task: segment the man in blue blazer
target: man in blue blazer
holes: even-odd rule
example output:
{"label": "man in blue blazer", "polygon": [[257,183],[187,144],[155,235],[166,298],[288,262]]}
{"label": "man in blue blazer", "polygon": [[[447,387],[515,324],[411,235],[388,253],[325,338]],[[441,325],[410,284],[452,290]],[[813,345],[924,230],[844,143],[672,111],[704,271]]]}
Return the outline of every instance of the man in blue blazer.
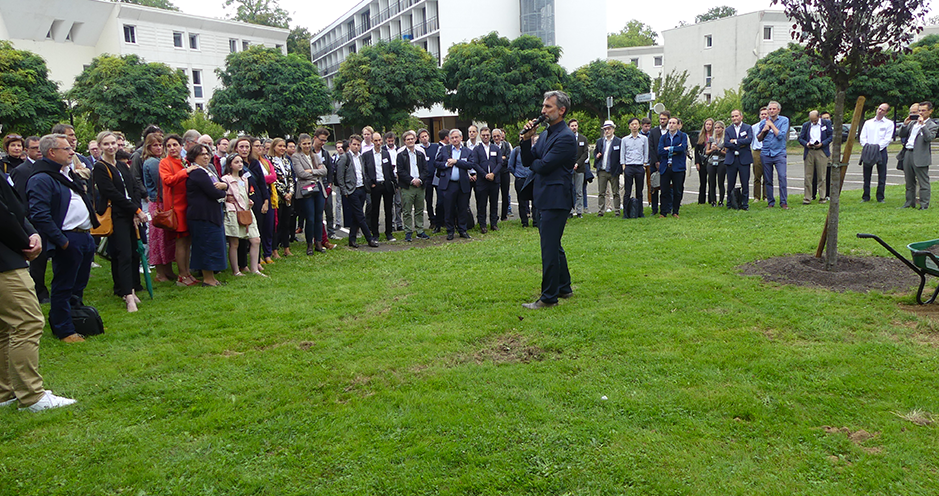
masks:
{"label": "man in blue blazer", "polygon": [[833,139],[832,123],[828,120],[820,119],[818,111],[812,110],[809,114],[809,120],[803,124],[799,135],[799,142],[804,148],[804,170],[805,174],[804,185],[805,186],[803,204],[810,204],[813,197],[812,191],[814,183],[818,180],[819,203],[825,203],[826,199],[824,194],[826,173],[830,155],[830,144]]}
{"label": "man in blue blazer", "polygon": [[35,164],[35,171],[26,184],[30,220],[43,239],[46,249],[50,251],[53,269],[49,320],[53,335],[68,343],[84,341],[83,337],[77,334],[71,315],[72,302],[81,302],[84,290],[89,280],[91,264],[95,253],[95,245],[89,230],[99,224],[83,186],[70,167],[75,152],[64,134],[44,135],[40,140],[40,149],[44,158]]}
{"label": "man in blue blazer", "polygon": [[474,167],[477,172],[477,180],[475,184],[475,189],[477,208],[477,221],[483,234],[487,233],[486,220],[486,208],[488,203],[490,212],[489,219],[490,228],[494,231],[498,231],[498,221],[500,217],[498,206],[498,197],[501,187],[503,165],[501,156],[502,152],[501,147],[492,142],[490,128],[483,126],[479,132],[481,142],[473,150],[476,156]]}
{"label": "man in blue blazer", "polygon": [[683,189],[685,178],[688,138],[686,134],[681,131],[681,120],[677,117],[671,117],[668,121],[668,131],[662,135],[659,141],[657,153],[659,160],[659,171],[661,175],[661,206],[659,212],[659,217],[664,218],[670,214],[678,219],[683,193]]}
{"label": "man in blue blazer", "polygon": [[469,176],[469,171],[474,168],[476,157],[472,150],[463,145],[462,132],[458,129],[452,129],[449,134],[450,144],[440,148],[435,163],[439,176],[438,192],[443,197],[445,222],[448,240],[453,240],[457,229],[461,238],[472,238],[467,232],[466,221],[464,213],[468,210],[471,187]]}
{"label": "man in blue blazer", "polygon": [[574,296],[565,252],[561,244],[564,228],[573,205],[573,168],[577,158],[577,145],[574,134],[563,120],[571,104],[569,96],[562,91],[548,91],[544,96],[542,114],[547,117],[548,129],[540,134],[536,144],[532,146],[532,139],[537,129],[531,120],[526,126],[526,130],[521,137],[520,151],[523,164],[529,167],[534,175],[533,204],[540,214],[539,227],[543,272],[540,298],[534,302],[522,304],[527,309],[538,309],[556,305],[559,299]]}
{"label": "man in blue blazer", "polygon": [[726,150],[725,163],[727,170],[728,192],[732,193],[738,174],[740,178],[743,204],[739,206],[743,210],[748,210],[750,167],[752,163],[752,153],[750,147],[753,139],[751,126],[743,122],[743,117],[740,110],[734,109],[731,114],[732,125],[725,129],[725,146]]}
{"label": "man in blue blazer", "polygon": [[598,216],[603,216],[606,209],[606,197],[607,185],[609,184],[612,190],[613,207],[618,218],[620,214],[621,199],[619,191],[619,181],[623,171],[621,160],[621,139],[615,136],[615,124],[610,120],[606,120],[602,127],[604,136],[597,140],[595,148],[596,154],[595,166],[599,189],[598,200]]}

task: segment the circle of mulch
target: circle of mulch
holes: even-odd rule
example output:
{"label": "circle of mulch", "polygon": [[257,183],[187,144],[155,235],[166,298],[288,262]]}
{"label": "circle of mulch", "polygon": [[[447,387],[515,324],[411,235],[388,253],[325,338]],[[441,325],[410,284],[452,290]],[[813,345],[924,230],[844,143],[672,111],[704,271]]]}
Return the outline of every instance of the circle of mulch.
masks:
{"label": "circle of mulch", "polygon": [[839,292],[850,291],[865,293],[873,290],[883,292],[906,291],[919,285],[919,277],[911,269],[895,258],[868,256],[863,257],[839,255],[837,264],[833,271],[825,271],[825,259],[806,254],[799,254],[754,261],[738,267],[741,271],[741,275],[757,275],[765,280],[782,284],[817,287]]}

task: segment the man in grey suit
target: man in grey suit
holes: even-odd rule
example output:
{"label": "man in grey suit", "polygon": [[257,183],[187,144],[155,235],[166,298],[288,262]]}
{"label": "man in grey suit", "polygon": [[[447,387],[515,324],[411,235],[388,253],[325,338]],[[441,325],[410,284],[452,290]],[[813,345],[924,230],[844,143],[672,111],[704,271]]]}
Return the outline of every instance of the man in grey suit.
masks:
{"label": "man in grey suit", "polygon": [[938,126],[930,117],[933,107],[932,101],[926,101],[911,106],[910,112],[899,132],[899,136],[904,144],[904,152],[903,165],[906,187],[906,200],[902,208],[912,208],[916,206],[917,186],[919,191],[919,209],[923,210],[929,207],[931,192],[928,171],[931,160],[930,141],[936,137]]}

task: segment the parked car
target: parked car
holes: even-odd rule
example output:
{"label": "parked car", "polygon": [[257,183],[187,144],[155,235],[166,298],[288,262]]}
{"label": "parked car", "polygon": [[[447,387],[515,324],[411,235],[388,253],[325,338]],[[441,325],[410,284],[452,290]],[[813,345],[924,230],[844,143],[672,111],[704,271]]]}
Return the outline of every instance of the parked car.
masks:
{"label": "parked car", "polygon": [[798,140],[799,135],[801,131],[802,126],[800,125],[796,125],[794,126],[790,126],[789,130],[788,139],[788,140],[793,141]]}

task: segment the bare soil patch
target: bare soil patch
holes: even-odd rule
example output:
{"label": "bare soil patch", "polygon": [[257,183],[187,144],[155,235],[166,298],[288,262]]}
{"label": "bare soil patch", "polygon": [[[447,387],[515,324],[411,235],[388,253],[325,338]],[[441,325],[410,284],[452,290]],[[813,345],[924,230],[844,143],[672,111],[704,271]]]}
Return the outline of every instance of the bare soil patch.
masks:
{"label": "bare soil patch", "polygon": [[869,453],[881,453],[883,448],[877,447],[867,447],[863,446],[863,443],[878,436],[879,432],[870,433],[863,429],[855,431],[851,431],[849,428],[845,427],[840,428],[828,426],[823,426],[820,428],[829,434],[844,434],[856,445]]}
{"label": "bare soil patch", "polygon": [[480,364],[484,362],[503,363],[528,363],[532,361],[540,361],[544,359],[546,354],[545,349],[529,344],[523,336],[516,334],[511,333],[498,336],[484,343],[483,348],[471,354],[463,354],[456,357],[456,363],[473,363]]}
{"label": "bare soil patch", "polygon": [[768,281],[784,284],[822,288],[838,292],[851,291],[865,293],[870,291],[891,292],[905,292],[918,285],[919,277],[901,262],[893,258],[867,256],[863,257],[839,255],[837,265],[833,271],[825,271],[825,260],[806,254],[800,254],[777,257],[751,262],[738,267],[742,275],[757,275]]}

